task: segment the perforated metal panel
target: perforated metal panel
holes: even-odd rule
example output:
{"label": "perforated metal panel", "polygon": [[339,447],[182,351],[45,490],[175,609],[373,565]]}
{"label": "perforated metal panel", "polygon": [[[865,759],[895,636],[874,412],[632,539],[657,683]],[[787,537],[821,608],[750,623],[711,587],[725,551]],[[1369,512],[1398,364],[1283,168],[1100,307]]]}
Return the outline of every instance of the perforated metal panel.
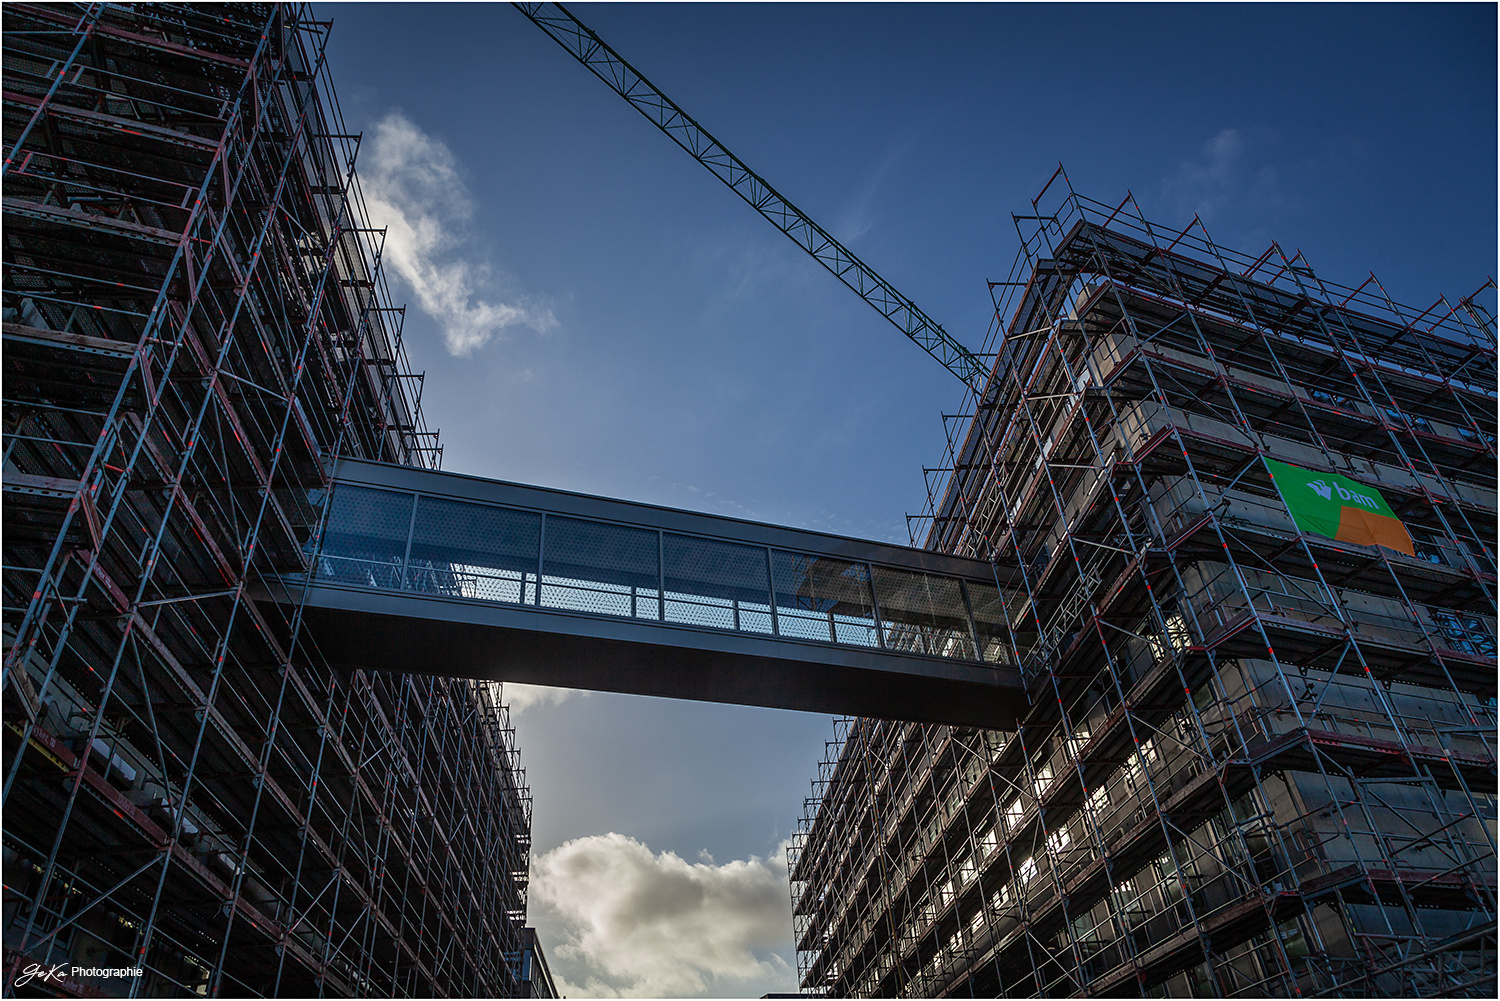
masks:
{"label": "perforated metal panel", "polygon": [[772,570],[779,635],[866,646],[877,646],[879,642],[870,590],[870,574],[868,565],[833,558],[792,553],[777,550],[772,552]]}
{"label": "perforated metal panel", "polygon": [[528,594],[533,594],[538,566],[542,519],[539,513],[422,496],[418,500],[406,580],[407,589],[452,596],[518,603]]}
{"label": "perforated metal panel", "polygon": [[876,566],[873,570],[873,583],[887,646],[892,649],[965,659],[975,659],[974,646],[963,596],[958,579]]}
{"label": "perforated metal panel", "polygon": [[343,583],[382,588],[400,588],[414,496],[410,494],[338,484],[334,491],[317,568],[318,578]]}
{"label": "perforated metal panel", "polygon": [[657,590],[647,588],[638,588],[633,591],[634,606],[633,617],[645,619],[656,620],[660,618],[660,605]]}
{"label": "perforated metal panel", "polygon": [[[543,581],[540,604],[546,607],[641,618],[656,618],[656,598],[659,585],[659,532],[573,518],[549,517],[546,522],[543,547]],[[643,590],[647,598],[643,605]]]}
{"label": "perforated metal panel", "polygon": [[771,633],[768,557],[766,549],[666,533],[663,538],[665,594],[665,619],[671,622],[762,633]]}

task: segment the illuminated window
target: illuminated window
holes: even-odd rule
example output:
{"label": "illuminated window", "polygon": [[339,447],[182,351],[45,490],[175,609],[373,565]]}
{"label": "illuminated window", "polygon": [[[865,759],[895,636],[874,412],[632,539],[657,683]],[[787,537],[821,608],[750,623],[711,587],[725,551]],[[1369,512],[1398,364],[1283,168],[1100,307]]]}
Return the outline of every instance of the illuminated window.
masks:
{"label": "illuminated window", "polygon": [[1053,774],[1050,761],[1036,770],[1033,791],[1035,796],[1040,799],[1052,780]]}
{"label": "illuminated window", "polygon": [[1078,757],[1088,742],[1091,735],[1089,727],[1085,724],[1079,724],[1074,726],[1072,734],[1067,739],[1068,748],[1073,757]]}
{"label": "illuminated window", "polygon": [[1101,821],[1110,803],[1107,787],[1100,785],[1089,794],[1088,805],[1097,822]]}

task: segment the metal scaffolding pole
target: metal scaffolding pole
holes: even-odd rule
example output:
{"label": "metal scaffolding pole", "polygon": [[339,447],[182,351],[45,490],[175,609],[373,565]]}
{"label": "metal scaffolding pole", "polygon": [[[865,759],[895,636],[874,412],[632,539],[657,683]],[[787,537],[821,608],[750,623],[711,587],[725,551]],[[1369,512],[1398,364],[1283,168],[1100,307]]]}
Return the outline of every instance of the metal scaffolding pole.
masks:
{"label": "metal scaffolding pole", "polygon": [[349,456],[425,466],[441,452],[423,419],[382,264],[382,231],[370,225],[354,169],[360,140],[345,125],[323,58],[331,26],[300,5],[106,7],[56,4],[7,7],[5,24],[4,537],[5,992],[29,963],[144,968],[131,994],[515,994],[525,912],[531,803],[498,693],[474,682],[332,669],[301,628],[301,609],[266,599],[268,583],[305,575],[327,507],[333,459]]}
{"label": "metal scaffolding pole", "polygon": [[[1132,196],[1108,206],[1078,195],[1060,169],[1016,223],[1022,249],[1008,279],[990,284],[1004,334],[989,382],[946,427],[947,452],[910,531],[934,549],[994,560],[1020,573],[1004,598],[1012,655],[1029,684],[1031,709],[1014,733],[914,727],[913,743],[936,742],[947,765],[883,780],[878,766],[853,757],[847,737],[831,746],[790,855],[802,988],[831,996],[1245,994],[1489,992],[1493,977],[1495,770],[1495,337],[1485,306],[1411,309],[1394,304],[1373,277],[1356,289],[1334,285],[1275,244],[1256,260],[1217,246],[1199,220],[1171,232],[1146,220]],[[1266,458],[1369,485],[1387,497],[1413,543],[1411,553],[1301,531]],[[913,860],[883,897],[860,890],[875,853]],[[880,803],[888,834],[876,844],[849,840],[864,802]]]}

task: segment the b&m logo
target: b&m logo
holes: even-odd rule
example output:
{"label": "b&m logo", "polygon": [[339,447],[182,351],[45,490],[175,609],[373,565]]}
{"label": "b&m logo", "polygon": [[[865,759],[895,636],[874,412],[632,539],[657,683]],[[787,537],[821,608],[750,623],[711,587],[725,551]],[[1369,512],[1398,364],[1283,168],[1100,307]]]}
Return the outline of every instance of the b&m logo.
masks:
{"label": "b&m logo", "polygon": [[1354,491],[1349,490],[1337,483],[1330,484],[1321,479],[1307,482],[1307,486],[1325,500],[1331,500],[1333,493],[1337,492],[1341,500],[1353,502],[1373,510],[1378,510],[1379,506],[1370,496]]}

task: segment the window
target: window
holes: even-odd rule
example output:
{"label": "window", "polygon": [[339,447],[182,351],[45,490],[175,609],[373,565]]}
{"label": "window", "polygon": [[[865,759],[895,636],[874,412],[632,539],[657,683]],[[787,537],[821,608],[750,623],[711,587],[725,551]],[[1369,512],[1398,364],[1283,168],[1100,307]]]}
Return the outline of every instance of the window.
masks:
{"label": "window", "polygon": [[1092,919],[1091,914],[1087,912],[1078,916],[1071,922],[1070,931],[1070,936],[1073,941],[1081,945],[1093,946],[1099,944],[1098,926]]}
{"label": "window", "polygon": [[1495,435],[1481,431],[1476,426],[1462,425],[1457,427],[1458,432],[1461,437],[1469,442],[1486,444],[1494,449],[1496,442]]}
{"label": "window", "polygon": [[1112,888],[1112,893],[1116,907],[1123,912],[1127,912],[1139,909],[1138,892],[1133,879],[1127,878]]}
{"label": "window", "polygon": [[1166,632],[1170,643],[1176,649],[1185,649],[1190,645],[1191,639],[1187,625],[1182,615],[1177,612],[1173,612],[1166,617]]}
{"label": "window", "polygon": [[1050,784],[1053,777],[1050,761],[1036,769],[1033,792],[1039,800]]}
{"label": "window", "polygon": [[1357,412],[1358,408],[1349,398],[1320,389],[1313,388],[1308,390],[1310,398],[1340,409]]}
{"label": "window", "polygon": [[1089,727],[1085,724],[1078,724],[1073,727],[1072,735],[1067,738],[1067,742],[1070,753],[1075,758],[1079,756],[1082,750],[1087,744],[1091,735]]}
{"label": "window", "polygon": [[1103,817],[1110,804],[1110,797],[1106,786],[1100,785],[1091,792],[1088,797],[1088,807],[1092,812],[1096,823],[1102,822]]}
{"label": "window", "polygon": [[1003,913],[1011,897],[1010,883],[1007,882],[999,887],[992,895],[990,899],[991,907],[996,913]]}
{"label": "window", "polygon": [[1170,651],[1183,650],[1191,645],[1191,636],[1187,625],[1182,615],[1175,611],[1169,611],[1166,616],[1163,633],[1148,632],[1145,637],[1154,659],[1162,661]]}
{"label": "window", "polygon": [[1412,428],[1416,430],[1429,432],[1432,430],[1430,422],[1427,418],[1417,414],[1406,412],[1393,405],[1381,408],[1387,419],[1398,427],[1404,427],[1409,423]]}
{"label": "window", "polygon": [[1430,613],[1433,622],[1437,627],[1442,642],[1451,649],[1476,655],[1493,657],[1496,653],[1496,640],[1482,617],[1444,610],[1431,609]]}
{"label": "window", "polygon": [[1144,762],[1149,763],[1153,763],[1157,762],[1159,756],[1154,743],[1154,738],[1149,738],[1142,742],[1138,753]]}
{"label": "window", "polygon": [[1451,555],[1445,552],[1445,539],[1442,533],[1417,525],[1410,524],[1406,526],[1413,543],[1416,556],[1420,559],[1439,565],[1454,565]]}
{"label": "window", "polygon": [[1165,899],[1170,902],[1180,899],[1184,889],[1184,882],[1195,877],[1191,862],[1185,864],[1180,874],[1173,860],[1170,851],[1159,857],[1154,864],[1156,872],[1156,881]]}
{"label": "window", "polygon": [[1158,755],[1151,738],[1139,743],[1136,753],[1132,754],[1125,764],[1125,775],[1127,786],[1132,790],[1136,789],[1141,781],[1145,776],[1145,765],[1154,764],[1158,759]]}
{"label": "window", "polygon": [[1287,957],[1294,970],[1300,969],[1305,965],[1309,951],[1309,947],[1302,933],[1300,920],[1294,919],[1278,926],[1278,934]]}

